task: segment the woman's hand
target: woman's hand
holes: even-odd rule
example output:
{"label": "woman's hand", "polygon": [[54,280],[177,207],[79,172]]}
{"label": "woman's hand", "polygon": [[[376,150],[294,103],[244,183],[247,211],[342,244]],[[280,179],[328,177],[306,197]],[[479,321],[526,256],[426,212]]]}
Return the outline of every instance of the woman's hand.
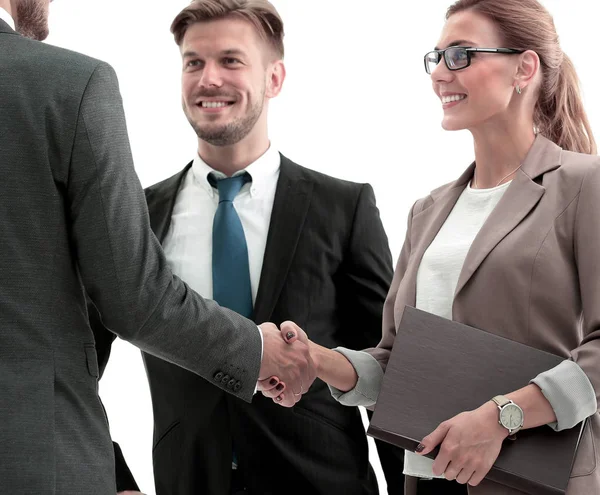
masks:
{"label": "woman's hand", "polygon": [[449,480],[455,480],[459,483],[477,486],[486,476],[499,455],[503,441],[508,435],[508,431],[498,423],[498,407],[491,401],[472,411],[462,413],[442,423],[429,435],[423,439],[416,452],[423,455],[432,451],[436,446],[440,445],[440,450],[433,464],[433,473],[438,476],[442,475]]}

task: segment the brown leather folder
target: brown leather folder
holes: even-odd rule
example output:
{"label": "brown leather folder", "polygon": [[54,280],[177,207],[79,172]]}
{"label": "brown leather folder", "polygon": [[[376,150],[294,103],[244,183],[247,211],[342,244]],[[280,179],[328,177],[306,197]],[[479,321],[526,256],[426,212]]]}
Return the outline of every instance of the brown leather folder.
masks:
{"label": "brown leather folder", "polygon": [[[537,375],[558,365],[564,358],[458,323],[406,306],[400,325],[368,432],[372,436],[408,450],[414,450],[422,438],[429,434],[442,422],[464,411],[475,409],[496,395],[509,393],[525,386]],[[556,432],[547,426],[518,432],[516,441],[506,440],[496,462],[487,477],[491,480],[531,494],[549,495],[565,493],[584,422],[572,429]],[[435,458],[438,449],[427,456]]]}

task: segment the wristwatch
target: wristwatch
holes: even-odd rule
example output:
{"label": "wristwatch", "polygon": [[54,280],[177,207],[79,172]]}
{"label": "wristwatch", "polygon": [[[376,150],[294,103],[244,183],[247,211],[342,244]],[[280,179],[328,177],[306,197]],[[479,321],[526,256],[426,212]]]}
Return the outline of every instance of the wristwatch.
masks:
{"label": "wristwatch", "polygon": [[510,436],[513,440],[515,434],[522,428],[524,421],[524,414],[521,408],[511,400],[504,396],[498,395],[491,400],[497,404],[499,411],[499,424],[508,430]]}

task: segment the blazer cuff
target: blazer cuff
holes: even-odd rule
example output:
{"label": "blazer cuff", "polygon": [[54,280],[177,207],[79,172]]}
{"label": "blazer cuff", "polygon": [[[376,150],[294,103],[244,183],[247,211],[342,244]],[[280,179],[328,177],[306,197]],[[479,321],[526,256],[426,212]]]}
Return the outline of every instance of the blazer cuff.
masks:
{"label": "blazer cuff", "polygon": [[572,428],[597,411],[597,400],[595,391],[588,377],[576,362],[569,360],[565,360],[554,368],[538,375],[531,382],[537,385],[551,405],[557,418],[556,422],[548,425],[556,431]]}
{"label": "blazer cuff", "polygon": [[383,378],[383,372],[381,366],[375,358],[366,352],[351,350],[341,347],[333,349],[333,350],[342,354],[348,359],[354,368],[358,376],[357,386],[349,391],[345,392],[329,385],[330,390],[332,395],[337,401],[346,406],[361,406],[368,407],[375,404],[380,390]]}

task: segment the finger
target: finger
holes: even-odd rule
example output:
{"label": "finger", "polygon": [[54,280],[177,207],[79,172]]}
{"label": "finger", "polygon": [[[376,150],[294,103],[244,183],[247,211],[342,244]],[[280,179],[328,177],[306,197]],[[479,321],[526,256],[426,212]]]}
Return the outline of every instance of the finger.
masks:
{"label": "finger", "polygon": [[436,447],[442,443],[447,434],[450,427],[448,423],[444,422],[439,425],[434,431],[427,436],[423,438],[421,442],[417,447],[415,451],[417,454],[424,455],[429,453]]}
{"label": "finger", "polygon": [[463,471],[457,466],[451,462],[450,462],[445,470],[443,474],[446,479],[452,481],[456,479],[459,474],[459,473]]}
{"label": "finger", "polygon": [[275,388],[280,382],[279,378],[275,376],[273,376],[266,379],[258,381],[257,386],[258,390],[262,392],[271,390]]}
{"label": "finger", "polygon": [[456,478],[456,481],[461,484],[466,484],[471,478],[474,472],[472,469],[467,468],[463,468],[459,474]]}
{"label": "finger", "polygon": [[290,344],[298,340],[304,340],[302,334],[304,333],[300,327],[291,321],[285,321],[280,325],[280,329],[283,337],[286,342]]}
{"label": "finger", "polygon": [[286,390],[286,384],[283,382],[279,382],[277,385],[269,390],[263,390],[262,392],[264,396],[270,398],[274,398],[281,394],[282,392]]}
{"label": "finger", "polygon": [[467,484],[471,486],[475,486],[479,485],[486,475],[488,471],[482,470],[476,470],[470,478]]}

